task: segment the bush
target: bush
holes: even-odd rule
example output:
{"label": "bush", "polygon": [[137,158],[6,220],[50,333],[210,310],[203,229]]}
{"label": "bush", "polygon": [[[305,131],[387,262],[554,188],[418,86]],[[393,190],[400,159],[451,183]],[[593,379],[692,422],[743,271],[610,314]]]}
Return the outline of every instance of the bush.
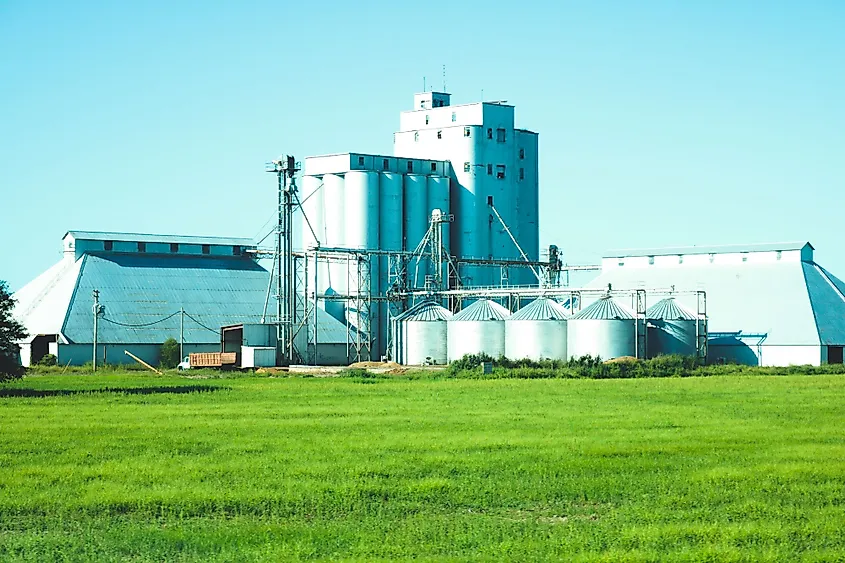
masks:
{"label": "bush", "polygon": [[173,369],[181,362],[179,343],[173,338],[169,338],[161,345],[160,367],[167,369]]}
{"label": "bush", "polygon": [[474,370],[480,367],[482,363],[491,362],[495,365],[499,364],[494,358],[484,353],[480,354],[468,354],[453,362],[449,366],[449,371],[450,375],[456,375],[461,372]]}
{"label": "bush", "polygon": [[20,350],[17,342],[27,337],[27,330],[11,316],[16,303],[5,281],[0,280],[0,382],[7,380],[21,377],[25,373],[20,361]]}
{"label": "bush", "polygon": [[57,365],[57,358],[55,355],[48,353],[43,356],[37,363],[38,366],[48,367]]}

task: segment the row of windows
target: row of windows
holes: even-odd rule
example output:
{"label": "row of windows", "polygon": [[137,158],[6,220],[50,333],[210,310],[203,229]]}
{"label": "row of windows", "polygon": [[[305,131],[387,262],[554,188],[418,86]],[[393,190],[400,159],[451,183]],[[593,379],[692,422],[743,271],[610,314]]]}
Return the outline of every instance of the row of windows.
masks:
{"label": "row of windows", "polygon": [[[497,132],[502,132],[497,142],[505,142],[506,134],[504,129],[497,129]],[[464,127],[464,137],[471,137],[471,127]],[[519,159],[524,160],[525,156],[525,152],[524,148],[519,148]],[[437,138],[442,140],[442,130],[437,130]],[[492,128],[488,128],[488,139],[492,139]],[[419,142],[419,132],[415,132],[414,141]],[[363,156],[359,160],[359,164],[363,165]]]}
{"label": "row of windows", "polygon": [[[146,242],[137,242],[136,244],[137,252],[141,253],[145,253],[147,249],[147,245]],[[105,251],[112,251],[114,247],[114,241],[107,240],[103,242],[103,247]],[[241,255],[243,250],[241,246],[236,245],[232,247],[232,255],[239,256]],[[179,253],[179,243],[170,243],[170,253]],[[210,245],[204,244],[201,249],[202,254],[210,254]]]}
{"label": "row of windows", "polygon": [[[507,139],[506,128],[496,128],[496,141],[500,143],[505,143]],[[471,127],[464,127],[464,137],[471,137]],[[493,138],[493,128],[487,128],[487,139],[492,140]],[[442,131],[437,131],[437,138],[442,139]],[[429,116],[426,115],[424,124],[429,125]],[[415,132],[415,141],[419,141],[419,132]],[[520,158],[524,158],[524,150],[520,149]],[[453,111],[452,118],[452,122],[456,121],[456,116]]]}
{"label": "row of windows", "polygon": [[[654,265],[655,261],[655,256],[648,256],[648,265]],[[708,256],[709,263],[713,263],[715,259],[715,254],[711,253]],[[748,257],[747,253],[742,253],[741,259],[743,263],[748,261]],[[781,261],[782,257],[782,251],[776,251],[776,259]],[[678,263],[683,265],[684,261],[684,255],[678,255]],[[624,266],[624,261],[620,261],[617,266]]]}
{"label": "row of windows", "polygon": [[[406,162],[406,166],[407,172],[414,173],[414,161],[410,160]],[[389,159],[385,158],[382,162],[382,169],[386,171],[390,170],[390,163]],[[430,162],[430,169],[432,173],[437,171],[437,162]],[[359,155],[358,160],[358,165],[363,166],[365,165],[365,157]]]}
{"label": "row of windows", "polygon": [[[496,165],[495,170],[497,179],[505,179],[506,175],[506,165]],[[487,175],[492,176],[493,174],[493,164],[486,164]],[[472,167],[471,162],[464,162],[464,172],[470,172]],[[519,168],[519,180],[525,180],[525,168]],[[479,166],[484,166],[482,165],[476,165]]]}

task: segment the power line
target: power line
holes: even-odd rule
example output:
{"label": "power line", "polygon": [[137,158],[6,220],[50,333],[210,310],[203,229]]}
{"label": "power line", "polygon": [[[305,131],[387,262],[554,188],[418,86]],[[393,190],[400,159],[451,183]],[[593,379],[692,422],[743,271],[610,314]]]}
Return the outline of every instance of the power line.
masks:
{"label": "power line", "polygon": [[102,320],[109,323],[120,326],[131,328],[141,328],[155,325],[170,319],[181,313],[178,311],[168,316],[163,318],[149,323],[137,324],[131,324],[123,323],[116,321],[103,317]]}
{"label": "power line", "polygon": [[[177,311],[167,316],[152,322],[137,324],[123,323],[103,317],[102,320],[111,324],[123,327],[132,328],[142,328],[156,325],[168,320],[184,312],[181,311]],[[216,334],[219,334],[219,330],[211,328],[204,324],[196,318],[184,311],[185,316],[193,320],[199,326]]]}
{"label": "power line", "polygon": [[189,318],[193,320],[195,322],[201,327],[214,333],[219,335],[220,332],[219,329],[213,329],[200,322],[200,321],[191,315],[186,312],[185,311],[184,315]]}

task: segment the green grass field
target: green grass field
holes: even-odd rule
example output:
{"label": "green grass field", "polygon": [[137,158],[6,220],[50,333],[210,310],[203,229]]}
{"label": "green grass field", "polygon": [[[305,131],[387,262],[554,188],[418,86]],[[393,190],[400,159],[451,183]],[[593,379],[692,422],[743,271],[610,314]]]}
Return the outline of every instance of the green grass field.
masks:
{"label": "green grass field", "polygon": [[300,378],[192,379],[119,374],[103,376],[37,376],[0,386],[0,560],[58,561],[271,561],[297,559],[383,560],[760,561],[845,561],[845,376],[756,376],[615,380],[497,380]]}

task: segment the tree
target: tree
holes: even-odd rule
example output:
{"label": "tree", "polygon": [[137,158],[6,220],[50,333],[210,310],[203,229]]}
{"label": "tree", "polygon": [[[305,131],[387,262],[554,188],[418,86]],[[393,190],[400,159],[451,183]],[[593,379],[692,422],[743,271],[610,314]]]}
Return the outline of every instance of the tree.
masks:
{"label": "tree", "polygon": [[26,338],[27,334],[26,329],[11,316],[15,305],[15,300],[9,290],[6,282],[0,279],[0,381],[19,377],[24,373],[19,361],[19,349],[16,342]]}
{"label": "tree", "polygon": [[162,345],[161,350],[161,356],[160,365],[162,368],[169,369],[175,368],[181,360],[180,355],[179,343],[172,337],[166,340]]}

